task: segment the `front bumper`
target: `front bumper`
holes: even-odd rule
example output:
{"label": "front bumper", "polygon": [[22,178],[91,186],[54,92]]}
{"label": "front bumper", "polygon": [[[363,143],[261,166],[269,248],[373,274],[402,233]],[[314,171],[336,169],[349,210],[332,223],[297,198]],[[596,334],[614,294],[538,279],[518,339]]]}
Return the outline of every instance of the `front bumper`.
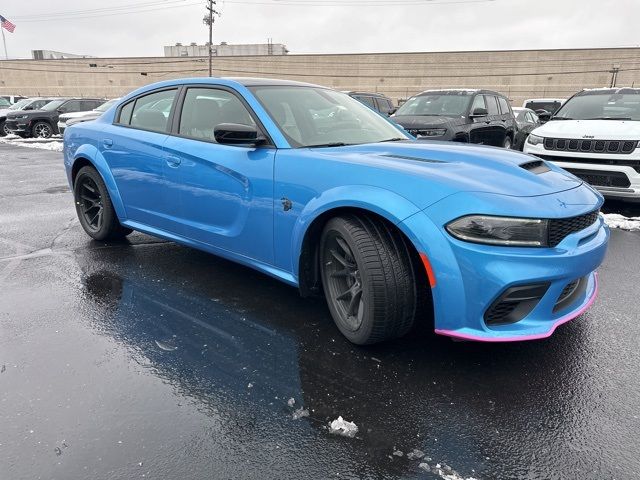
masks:
{"label": "front bumper", "polygon": [[15,134],[31,134],[31,125],[29,121],[15,120],[11,120],[7,119],[5,122],[5,127],[10,131]]}
{"label": "front bumper", "polygon": [[545,159],[583,179],[589,183],[607,198],[636,201],[640,201],[640,148],[631,153],[623,155],[614,155],[561,151],[551,151],[544,148],[543,144],[533,145],[525,142],[524,152]]}
{"label": "front bumper", "polygon": [[66,123],[60,122],[58,122],[57,125],[58,130],[59,134],[63,135],[66,128]]}
{"label": "front bumper", "polygon": [[[593,302],[597,293],[597,276],[595,272],[604,259],[609,236],[609,231],[602,217],[586,229],[569,235],[554,248],[528,248],[481,245],[457,240],[448,234],[441,225],[458,216],[471,213],[496,214],[487,206],[500,200],[499,195],[475,194],[476,201],[462,193],[450,197],[407,219],[403,223],[418,248],[428,256],[435,278],[435,285],[432,289],[435,329],[436,333],[462,339],[491,342],[521,341],[545,338],[551,335],[558,326],[582,314]],[[529,313],[517,322],[499,325],[488,325],[484,316],[490,308],[509,288],[543,283],[549,285],[545,293]],[[538,204],[542,212],[546,206],[564,203],[571,206],[571,213],[548,209],[548,218],[560,218],[583,214],[598,208],[602,201],[592,192],[593,203],[584,203],[584,195],[593,191],[583,185],[573,191],[539,197],[529,197],[525,202]],[[559,310],[556,305],[565,287],[577,279],[583,279],[587,286]],[[524,215],[521,207],[515,206],[522,216],[540,217],[539,212]],[[470,213],[468,205],[475,205],[477,209]],[[510,204],[502,197],[503,204],[496,209]],[[502,214],[514,215],[515,211]],[[486,197],[484,202],[477,197]],[[574,191],[583,192],[577,196]]]}

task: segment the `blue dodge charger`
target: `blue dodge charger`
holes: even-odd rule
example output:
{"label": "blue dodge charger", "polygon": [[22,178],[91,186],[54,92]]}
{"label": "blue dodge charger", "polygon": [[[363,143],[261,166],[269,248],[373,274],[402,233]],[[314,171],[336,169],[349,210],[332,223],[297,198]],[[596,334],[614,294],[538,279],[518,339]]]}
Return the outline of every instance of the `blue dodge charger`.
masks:
{"label": "blue dodge charger", "polygon": [[502,149],[453,143],[416,141],[396,125],[345,94],[319,86],[286,80],[198,78],[160,82],[138,89],[122,99],[96,121],[78,124],[65,130],[64,160],[80,223],[89,236],[99,241],[121,238],[136,230],[216,254],[256,269],[299,288],[303,295],[324,294],[336,326],[355,344],[369,344],[404,335],[418,322],[431,321],[436,333],[462,339],[484,341],[512,341],[546,338],[561,324],[583,313],[597,297],[597,269],[605,255],[609,232],[599,212],[603,199],[595,190],[567,172],[537,158]]}

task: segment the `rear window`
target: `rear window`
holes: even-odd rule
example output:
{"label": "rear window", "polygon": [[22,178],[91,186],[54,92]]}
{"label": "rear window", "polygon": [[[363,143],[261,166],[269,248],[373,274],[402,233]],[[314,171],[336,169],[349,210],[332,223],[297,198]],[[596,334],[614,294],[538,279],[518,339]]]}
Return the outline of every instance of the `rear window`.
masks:
{"label": "rear window", "polygon": [[145,95],[129,102],[121,108],[119,118],[117,123],[145,130],[160,132],[166,132],[168,129],[168,121],[172,106],[176,95],[177,89],[171,89]]}
{"label": "rear window", "polygon": [[509,105],[506,99],[498,96],[498,100],[500,107],[501,114],[506,114],[510,113],[510,110]]}

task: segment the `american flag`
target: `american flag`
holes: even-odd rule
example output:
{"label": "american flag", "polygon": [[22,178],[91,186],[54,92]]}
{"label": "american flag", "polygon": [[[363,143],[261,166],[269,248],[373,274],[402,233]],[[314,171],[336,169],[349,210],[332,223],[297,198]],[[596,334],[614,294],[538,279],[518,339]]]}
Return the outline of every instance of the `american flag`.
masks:
{"label": "american flag", "polygon": [[13,33],[15,29],[15,25],[8,20],[4,17],[0,15],[0,22],[1,27],[5,29],[11,33]]}

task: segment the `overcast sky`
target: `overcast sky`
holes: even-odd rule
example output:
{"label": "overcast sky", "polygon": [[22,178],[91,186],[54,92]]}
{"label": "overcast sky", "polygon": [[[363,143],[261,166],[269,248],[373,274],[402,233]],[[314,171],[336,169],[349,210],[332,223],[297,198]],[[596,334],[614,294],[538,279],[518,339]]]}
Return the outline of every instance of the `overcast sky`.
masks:
{"label": "overcast sky", "polygon": [[[264,43],[269,36],[276,43],[286,43],[291,53],[325,53],[421,51],[634,46],[640,45],[640,0],[232,0],[218,0],[217,8],[223,15],[215,22],[214,43]],[[95,0],[74,0],[56,1],[32,0],[28,2],[3,2],[0,13],[16,25],[15,33],[4,32],[10,57],[29,58],[31,49],[46,49],[99,56],[163,56],[163,45],[194,42],[203,43],[207,40],[207,28],[202,22],[205,0],[115,0],[111,3]]]}

